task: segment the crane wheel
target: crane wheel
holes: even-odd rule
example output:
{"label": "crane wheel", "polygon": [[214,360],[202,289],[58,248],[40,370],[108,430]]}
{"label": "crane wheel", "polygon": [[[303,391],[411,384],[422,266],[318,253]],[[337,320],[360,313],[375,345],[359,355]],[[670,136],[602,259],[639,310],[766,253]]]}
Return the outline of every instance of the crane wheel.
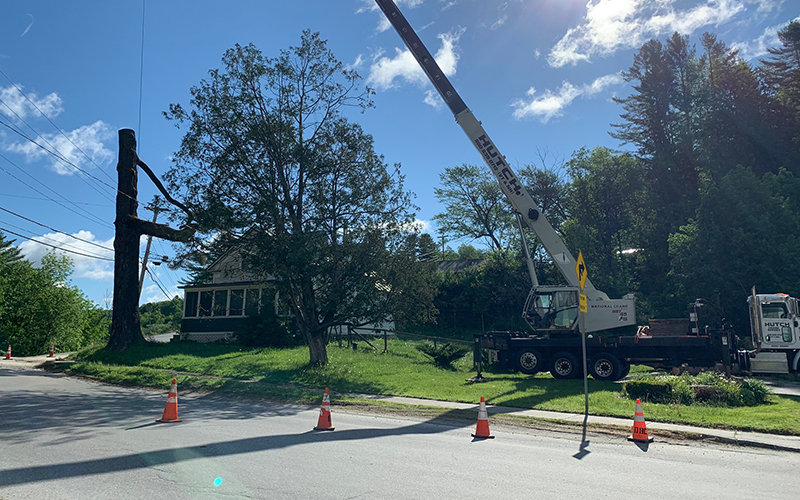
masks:
{"label": "crane wheel", "polygon": [[516,354],[516,365],[520,372],[527,374],[534,374],[542,370],[544,362],[543,358],[539,351],[535,349],[523,348]]}
{"label": "crane wheel", "polygon": [[590,359],[588,364],[589,372],[595,380],[602,381],[613,381],[621,379],[622,364],[616,356],[608,353],[600,353],[595,355]]}
{"label": "crane wheel", "polygon": [[550,372],[555,379],[564,379],[577,378],[577,374],[580,373],[579,365],[575,356],[567,352],[558,352],[552,356]]}

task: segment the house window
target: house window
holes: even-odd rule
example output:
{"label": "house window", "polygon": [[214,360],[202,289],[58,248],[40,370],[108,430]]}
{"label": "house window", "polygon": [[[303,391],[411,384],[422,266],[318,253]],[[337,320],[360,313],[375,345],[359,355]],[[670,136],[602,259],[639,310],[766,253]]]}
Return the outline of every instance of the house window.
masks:
{"label": "house window", "polygon": [[227,306],[228,290],[215,290],[214,293],[214,297],[213,316],[217,317],[222,316],[226,316]]}
{"label": "house window", "polygon": [[259,289],[248,289],[245,298],[245,314],[248,316],[257,316],[259,311]]}
{"label": "house window", "polygon": [[199,310],[199,316],[203,317],[207,316],[211,316],[212,307],[213,299],[213,291],[200,291]]}
{"label": "house window", "polygon": [[186,292],[185,297],[185,310],[184,317],[197,317],[198,297],[198,292]]}
{"label": "house window", "polygon": [[244,297],[245,289],[234,289],[230,291],[230,297],[229,316],[242,316],[244,311]]}

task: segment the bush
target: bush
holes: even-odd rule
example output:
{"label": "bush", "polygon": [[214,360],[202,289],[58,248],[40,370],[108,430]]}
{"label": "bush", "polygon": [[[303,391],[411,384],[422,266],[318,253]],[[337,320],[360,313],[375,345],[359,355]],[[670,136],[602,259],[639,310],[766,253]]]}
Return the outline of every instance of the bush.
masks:
{"label": "bush", "polygon": [[236,334],[236,343],[251,347],[284,347],[302,344],[302,338],[289,328],[293,323],[286,322],[277,317],[273,309],[269,307],[262,307],[262,311],[258,316],[248,317],[243,327],[238,330]]}
{"label": "bush", "polygon": [[459,344],[446,343],[436,346],[431,342],[425,342],[415,346],[418,350],[432,359],[435,365],[441,368],[451,368],[453,362],[462,357],[471,349],[467,346]]}
{"label": "bush", "polygon": [[656,403],[668,403],[672,402],[672,387],[666,380],[650,380],[640,379],[626,382],[623,386],[624,393],[631,399],[640,399],[647,402]]}
{"label": "bush", "polygon": [[727,379],[714,372],[705,372],[695,376],[690,375],[653,377],[645,376],[626,382],[623,386],[623,393],[632,399],[640,399],[653,403],[690,405],[695,404],[702,404],[710,406],[755,406],[766,403],[770,393],[768,387],[758,380],[747,379],[739,381],[732,379]]}

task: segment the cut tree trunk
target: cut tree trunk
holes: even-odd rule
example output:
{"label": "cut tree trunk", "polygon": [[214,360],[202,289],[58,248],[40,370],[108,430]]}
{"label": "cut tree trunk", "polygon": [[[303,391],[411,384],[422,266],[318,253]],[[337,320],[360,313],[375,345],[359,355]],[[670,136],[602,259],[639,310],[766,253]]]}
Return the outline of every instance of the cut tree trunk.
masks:
{"label": "cut tree trunk", "polygon": [[112,331],[107,348],[114,351],[121,351],[137,343],[146,341],[141,333],[138,301],[139,242],[141,234],[134,224],[137,213],[137,169],[136,140],[133,130],[124,129],[119,131],[119,160],[117,165],[118,179],[118,191],[116,200],[114,282],[112,322]]}

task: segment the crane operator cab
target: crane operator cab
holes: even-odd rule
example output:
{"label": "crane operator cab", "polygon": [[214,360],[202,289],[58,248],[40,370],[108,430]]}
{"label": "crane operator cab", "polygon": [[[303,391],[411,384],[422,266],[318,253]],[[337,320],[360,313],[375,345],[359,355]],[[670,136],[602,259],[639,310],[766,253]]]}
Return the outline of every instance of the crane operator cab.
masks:
{"label": "crane operator cab", "polygon": [[527,323],[536,331],[546,330],[550,333],[565,332],[571,332],[577,327],[578,313],[578,289],[573,287],[555,286],[540,286],[532,289],[527,299],[523,315]]}

